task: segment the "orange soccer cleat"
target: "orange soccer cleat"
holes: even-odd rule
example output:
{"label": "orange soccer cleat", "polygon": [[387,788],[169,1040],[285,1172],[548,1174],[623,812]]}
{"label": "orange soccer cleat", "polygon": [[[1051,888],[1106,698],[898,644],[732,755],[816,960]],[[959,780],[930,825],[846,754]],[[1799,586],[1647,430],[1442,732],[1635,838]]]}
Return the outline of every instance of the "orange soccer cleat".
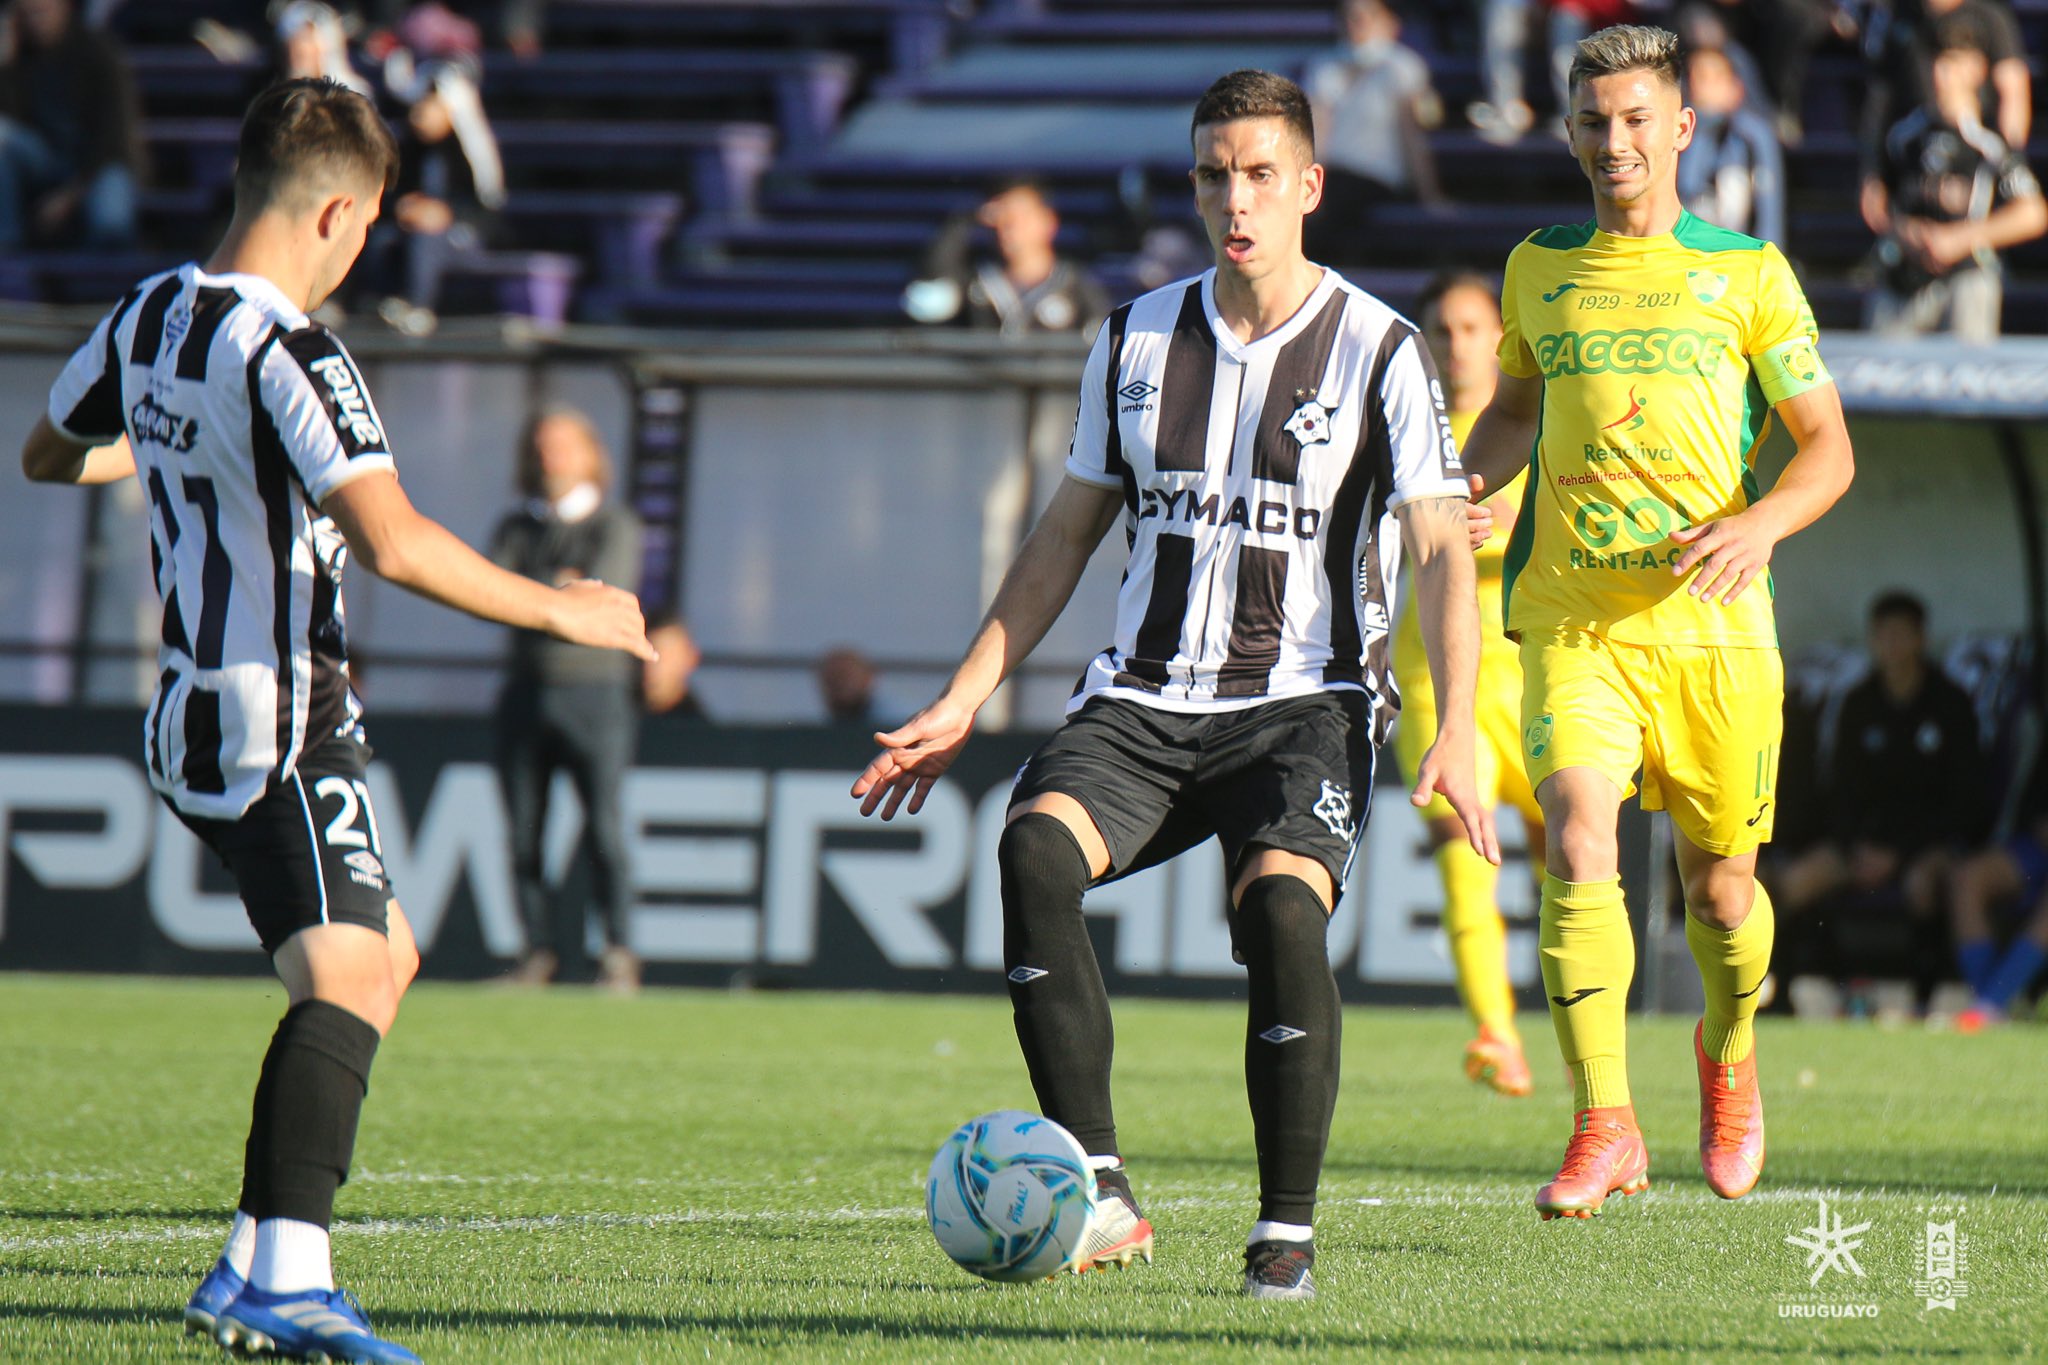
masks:
{"label": "orange soccer cleat", "polygon": [[1599,1212],[1609,1194],[1637,1194],[1649,1187],[1647,1148],[1630,1106],[1582,1109],[1575,1117],[1574,1130],[1558,1175],[1538,1191],[1535,1203],[1544,1221],[1558,1217],[1589,1218]]}
{"label": "orange soccer cleat", "polygon": [[1719,1063],[1707,1056],[1702,1043],[1702,1025],[1695,1030],[1695,1052],[1701,1097],[1700,1146],[1701,1163],[1709,1187],[1724,1199],[1738,1199],[1752,1190],[1760,1177],[1765,1157],[1765,1135],[1760,1091],[1757,1079],[1754,1047],[1748,1057],[1737,1063]]}
{"label": "orange soccer cleat", "polygon": [[1503,1036],[1483,1027],[1478,1036],[1467,1044],[1464,1055],[1464,1071],[1469,1079],[1488,1085],[1497,1092],[1511,1096],[1527,1096],[1533,1091],[1530,1071],[1519,1041],[1510,1036]]}

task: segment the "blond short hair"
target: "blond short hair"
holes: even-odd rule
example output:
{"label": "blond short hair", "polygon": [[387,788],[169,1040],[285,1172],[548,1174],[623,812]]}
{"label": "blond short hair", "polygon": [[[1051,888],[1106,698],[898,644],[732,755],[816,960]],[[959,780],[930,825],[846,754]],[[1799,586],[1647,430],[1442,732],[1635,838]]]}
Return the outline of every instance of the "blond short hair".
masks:
{"label": "blond short hair", "polygon": [[1585,80],[1637,71],[1650,71],[1675,89],[1681,87],[1681,40],[1676,33],[1657,27],[1641,25],[1615,25],[1599,30],[1579,42],[1569,69],[1568,86],[1574,94]]}

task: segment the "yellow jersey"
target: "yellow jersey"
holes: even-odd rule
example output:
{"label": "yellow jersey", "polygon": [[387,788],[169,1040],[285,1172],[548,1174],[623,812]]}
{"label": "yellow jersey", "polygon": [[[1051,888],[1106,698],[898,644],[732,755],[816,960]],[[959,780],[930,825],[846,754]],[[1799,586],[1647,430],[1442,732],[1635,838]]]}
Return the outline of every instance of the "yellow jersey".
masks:
{"label": "yellow jersey", "polygon": [[1751,464],[1769,429],[1772,404],[1832,381],[1818,355],[1816,328],[1802,290],[1778,247],[1682,214],[1672,232],[1649,238],[1616,237],[1589,223],[1541,229],[1516,248],[1507,262],[1502,298],[1504,335],[1498,355],[1505,374],[1543,380],[1541,418],[1519,519],[1506,549],[1503,595],[1509,633],[1573,628],[1638,645],[1776,646],[1769,576],[1727,606],[1694,598],[1671,568],[1683,549],[1669,538],[1673,531],[1744,510],[1760,495]]}

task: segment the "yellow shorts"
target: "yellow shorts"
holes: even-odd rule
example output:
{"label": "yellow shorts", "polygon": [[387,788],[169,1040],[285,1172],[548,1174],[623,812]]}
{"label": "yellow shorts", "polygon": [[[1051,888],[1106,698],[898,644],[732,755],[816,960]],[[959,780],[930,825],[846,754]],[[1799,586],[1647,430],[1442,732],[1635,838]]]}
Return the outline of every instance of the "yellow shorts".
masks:
{"label": "yellow shorts", "polygon": [[[1529,821],[1540,822],[1541,814],[1523,766],[1520,750],[1520,705],[1523,688],[1522,669],[1515,645],[1503,638],[1486,640],[1481,656],[1475,707],[1475,761],[1479,799],[1488,806],[1511,805]],[[1438,724],[1433,685],[1418,633],[1409,649],[1405,639],[1396,649],[1395,680],[1403,702],[1392,740],[1404,777],[1412,789],[1423,757],[1437,736]],[[1421,811],[1426,820],[1455,814],[1440,795]]]}
{"label": "yellow shorts", "polygon": [[1581,630],[1526,634],[1520,649],[1526,681],[1521,712],[1523,750],[1531,783],[1538,787],[1553,773],[1569,767],[1589,767],[1613,780],[1625,796],[1635,791],[1634,775],[1642,770],[1642,808],[1669,811],[1677,830],[1698,847],[1724,857],[1747,852],[1768,841],[1774,824],[1774,793],[1782,730],[1783,673],[1780,653],[1772,648],[1628,645]]}

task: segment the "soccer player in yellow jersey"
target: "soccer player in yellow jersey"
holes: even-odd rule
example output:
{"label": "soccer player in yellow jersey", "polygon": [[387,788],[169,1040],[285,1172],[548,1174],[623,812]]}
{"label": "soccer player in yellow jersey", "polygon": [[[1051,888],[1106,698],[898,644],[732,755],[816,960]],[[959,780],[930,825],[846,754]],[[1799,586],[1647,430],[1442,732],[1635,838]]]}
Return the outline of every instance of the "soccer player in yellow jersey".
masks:
{"label": "soccer player in yellow jersey", "polygon": [[[1423,813],[1444,890],[1443,922],[1460,993],[1477,1032],[1464,1051],[1467,1076],[1509,1096],[1530,1094],[1530,1074],[1514,1019],[1514,998],[1507,967],[1505,931],[1495,894],[1500,869],[1470,848],[1463,825],[1447,802],[1437,795]],[[1518,506],[1524,479],[1519,476],[1487,499],[1495,534],[1475,553],[1482,634],[1476,701],[1477,796],[1489,806],[1511,803],[1523,817],[1532,863],[1542,865],[1543,820],[1520,757],[1522,673],[1517,648],[1504,634],[1500,600],[1505,538]],[[1460,444],[1493,394],[1499,373],[1497,351],[1502,335],[1499,301],[1492,282],[1474,272],[1441,274],[1424,287],[1415,316],[1442,374],[1450,426]],[[1437,730],[1433,688],[1413,596],[1404,599],[1396,629],[1393,673],[1403,701],[1393,746],[1412,786]]]}
{"label": "soccer player in yellow jersey", "polygon": [[[1535,1198],[1543,1217],[1592,1215],[1610,1194],[1646,1186],[1648,1155],[1631,1106],[1625,1067],[1625,1004],[1635,953],[1618,877],[1617,814],[1642,769],[1642,805],[1670,812],[1687,907],[1686,936],[1703,979],[1706,1011],[1693,1041],[1701,1094],[1701,1159],[1710,1187],[1731,1199],[1753,1188],[1765,1156],[1751,1023],[1773,940],[1772,906],[1754,877],[1756,850],[1771,832],[1783,689],[1767,569],[1776,543],[1824,514],[1849,485],[1854,461],[1837,391],[1818,356],[1812,315],[1784,258],[1774,245],[1704,224],[1681,210],[1674,173],[1695,126],[1679,92],[1678,38],[1662,29],[1616,25],[1580,42],[1569,72],[1569,143],[1593,189],[1593,221],[1536,232],[1510,255],[1503,288],[1502,377],[1463,454],[1481,492],[1533,462],[1505,564],[1505,615],[1524,664],[1523,754],[1549,830],[1539,941],[1545,992],[1574,1085],[1575,1126],[1559,1173]],[[1798,450],[1769,493],[1760,492],[1751,465],[1775,411]]]}

